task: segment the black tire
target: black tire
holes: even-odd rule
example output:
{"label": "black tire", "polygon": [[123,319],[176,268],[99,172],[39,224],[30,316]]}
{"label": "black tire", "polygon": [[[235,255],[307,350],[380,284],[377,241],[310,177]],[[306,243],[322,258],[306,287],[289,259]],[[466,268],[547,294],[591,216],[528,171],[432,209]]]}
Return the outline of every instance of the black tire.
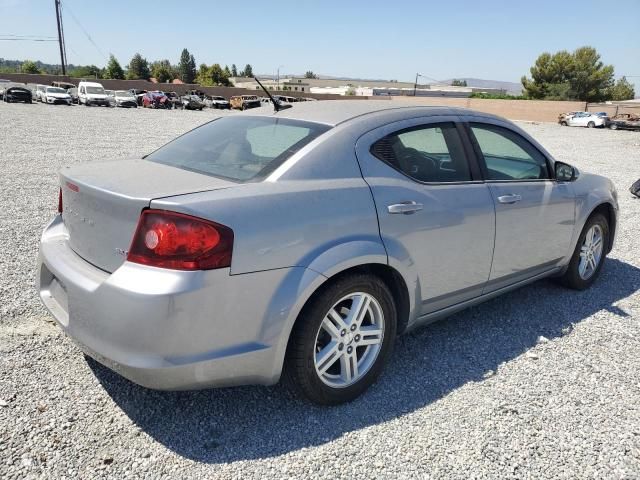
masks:
{"label": "black tire", "polygon": [[[304,308],[297,320],[290,337],[285,361],[284,376],[293,390],[315,403],[323,405],[335,405],[351,401],[358,397],[376,381],[393,350],[397,328],[397,314],[392,295],[385,283],[374,275],[355,274],[342,277],[324,287]],[[314,362],[318,332],[329,310],[341,299],[354,292],[365,293],[375,298],[381,308],[384,320],[382,340],[377,356],[367,371],[355,383],[342,387],[332,387],[323,382],[316,370]]]}
{"label": "black tire", "polygon": [[589,128],[593,128],[595,127],[595,123],[593,121],[589,121],[591,122],[588,122],[587,127]]}
{"label": "black tire", "polygon": [[[608,221],[604,215],[597,213],[591,216],[587,221],[579,237],[577,244],[566,272],[559,278],[560,282],[566,287],[578,290],[583,290],[589,288],[595,281],[599,275],[606,258],[610,232]],[[579,275],[580,254],[586,235],[590,228],[595,225],[599,225],[603,232],[602,237],[603,250],[598,264],[593,274],[588,279],[584,279]]]}
{"label": "black tire", "polygon": [[617,124],[613,123],[609,125],[609,129],[613,130],[617,130],[618,128]]}
{"label": "black tire", "polygon": [[562,126],[567,126],[567,122],[565,121],[563,121],[559,124]]}

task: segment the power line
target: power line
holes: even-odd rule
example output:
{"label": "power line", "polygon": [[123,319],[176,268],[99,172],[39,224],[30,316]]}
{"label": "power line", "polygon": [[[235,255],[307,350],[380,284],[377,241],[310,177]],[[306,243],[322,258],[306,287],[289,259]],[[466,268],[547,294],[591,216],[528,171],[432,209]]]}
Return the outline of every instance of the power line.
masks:
{"label": "power line", "polygon": [[53,36],[35,35],[25,35],[5,34],[0,34],[0,36],[4,37],[8,37],[24,39],[36,38],[41,39],[53,39],[57,38]]}
{"label": "power line", "polygon": [[0,38],[0,41],[22,41],[43,42],[57,42],[57,40],[55,39],[35,39],[15,38]]}
{"label": "power line", "polygon": [[79,27],[90,42],[98,51],[104,58],[107,58],[107,55],[100,48],[95,42],[87,31],[82,25],[74,14],[70,7],[65,3],[65,9],[68,10],[68,11],[72,18]]}

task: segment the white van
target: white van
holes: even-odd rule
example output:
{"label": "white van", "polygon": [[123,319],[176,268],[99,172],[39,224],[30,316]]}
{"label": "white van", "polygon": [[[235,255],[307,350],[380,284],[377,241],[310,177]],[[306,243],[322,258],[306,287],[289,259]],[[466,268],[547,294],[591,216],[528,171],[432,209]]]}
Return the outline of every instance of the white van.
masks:
{"label": "white van", "polygon": [[100,83],[93,82],[81,81],[78,86],[78,103],[88,106],[93,105],[99,105],[110,106],[110,101],[108,96],[107,96],[103,87]]}

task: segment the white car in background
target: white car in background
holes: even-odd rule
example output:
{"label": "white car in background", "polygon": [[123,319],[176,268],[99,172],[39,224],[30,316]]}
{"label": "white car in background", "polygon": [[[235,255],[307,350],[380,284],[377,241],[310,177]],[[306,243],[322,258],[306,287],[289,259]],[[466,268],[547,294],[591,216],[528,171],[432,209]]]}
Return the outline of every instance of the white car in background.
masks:
{"label": "white car in background", "polygon": [[65,89],[58,87],[45,87],[43,103],[52,104],[62,104],[71,105],[72,99]]}
{"label": "white car in background", "polygon": [[46,85],[38,84],[35,89],[35,98],[36,102],[45,102],[45,94],[47,87]]}
{"label": "white car in background", "polygon": [[561,125],[566,126],[578,126],[591,128],[598,127],[604,127],[606,122],[606,118],[601,116],[594,113],[586,112],[576,112],[574,115],[568,116],[561,122]]}

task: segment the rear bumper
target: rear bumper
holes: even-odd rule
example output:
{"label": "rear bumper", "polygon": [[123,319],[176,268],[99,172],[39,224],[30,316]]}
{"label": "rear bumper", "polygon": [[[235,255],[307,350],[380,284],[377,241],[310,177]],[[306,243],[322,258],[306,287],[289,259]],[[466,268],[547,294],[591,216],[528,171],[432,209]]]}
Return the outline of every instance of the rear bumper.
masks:
{"label": "rear bumper", "polygon": [[175,390],[246,384],[272,384],[278,382],[284,353],[282,336],[288,334],[289,312],[286,302],[294,302],[296,298],[286,299],[283,309],[283,291],[292,291],[287,286],[293,270],[307,270],[303,268],[290,268],[240,275],[230,275],[229,269],[192,272],[166,270],[125,262],[111,274],[98,269],[78,256],[68,245],[68,233],[59,215],[43,232],[38,262],[37,287],[41,299],[61,327],[88,355],[132,381],[149,388]]}

